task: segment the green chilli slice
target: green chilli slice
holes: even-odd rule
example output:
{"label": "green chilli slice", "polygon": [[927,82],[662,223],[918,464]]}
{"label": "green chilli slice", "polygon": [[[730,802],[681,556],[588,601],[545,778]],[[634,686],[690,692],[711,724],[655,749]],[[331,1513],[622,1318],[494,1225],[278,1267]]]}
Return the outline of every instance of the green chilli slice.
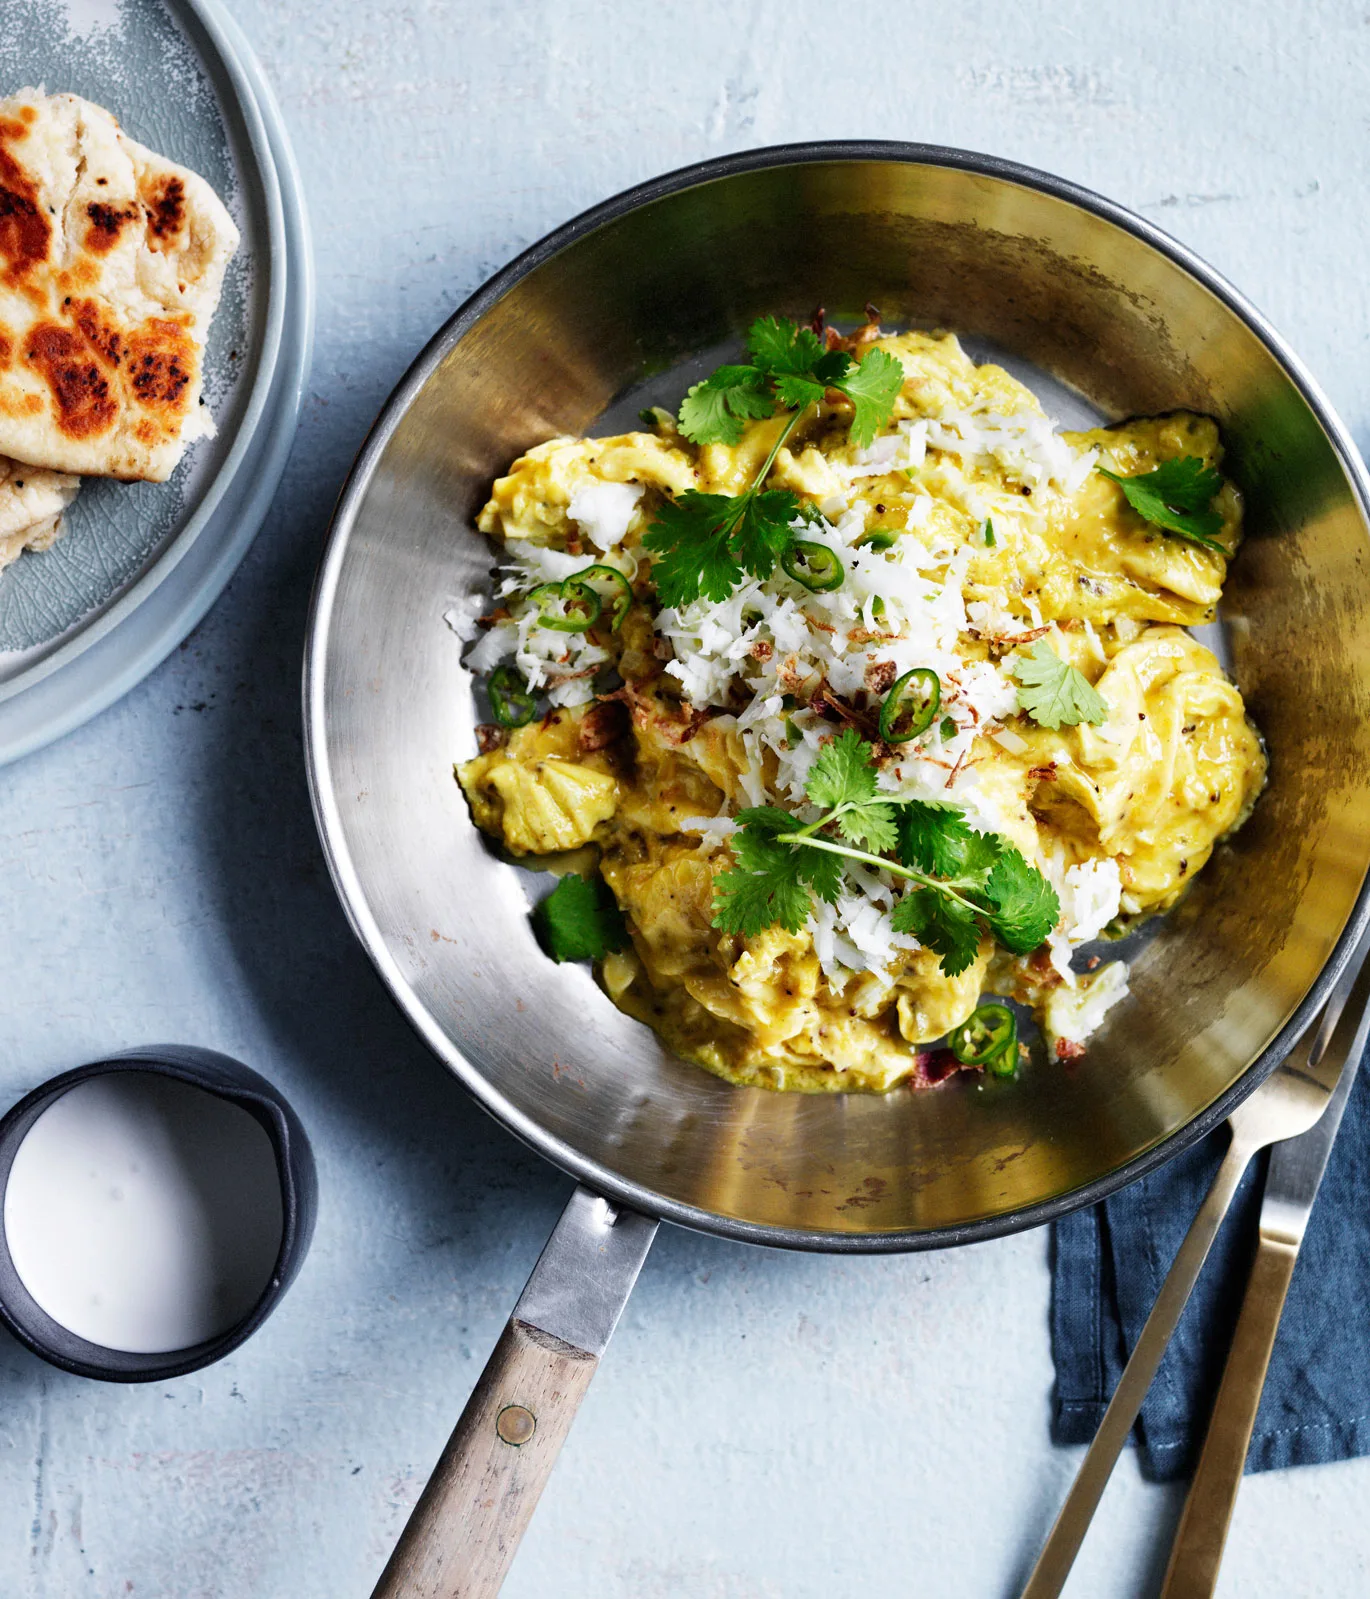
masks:
{"label": "green chilli slice", "polygon": [[782,556],[781,564],[787,575],[811,592],[829,592],[841,586],[845,576],[845,570],[839,557],[825,545],[814,541],[798,540]]}
{"label": "green chilli slice", "polygon": [[941,702],[941,682],[937,673],[929,668],[915,668],[899,677],[891,687],[882,703],[879,720],[879,730],[882,740],[890,744],[906,742],[926,732],[936,718]]}
{"label": "green chilli slice", "polygon": [[568,590],[585,589],[596,597],[600,606],[600,619],[608,610],[610,631],[618,631],[627,615],[634,599],[633,589],[626,574],[614,567],[604,564],[594,564],[568,577],[562,584],[563,596]]}
{"label": "green chilli slice", "polygon": [[524,726],[532,720],[536,709],[536,700],[522,674],[512,665],[504,664],[495,668],[487,680],[486,689],[494,718],[499,725],[511,729]]}
{"label": "green chilli slice", "polygon": [[576,577],[563,582],[543,584],[532,590],[527,599],[538,613],[540,625],[551,630],[568,633],[582,633],[588,631],[600,617],[602,606],[599,594],[587,584],[580,583]]}
{"label": "green chilli slice", "polygon": [[954,1056],[963,1064],[988,1068],[994,1075],[1011,1076],[1017,1067],[1017,1022],[1013,1010],[1000,1002],[987,1002],[982,1004],[949,1035],[948,1042]]}

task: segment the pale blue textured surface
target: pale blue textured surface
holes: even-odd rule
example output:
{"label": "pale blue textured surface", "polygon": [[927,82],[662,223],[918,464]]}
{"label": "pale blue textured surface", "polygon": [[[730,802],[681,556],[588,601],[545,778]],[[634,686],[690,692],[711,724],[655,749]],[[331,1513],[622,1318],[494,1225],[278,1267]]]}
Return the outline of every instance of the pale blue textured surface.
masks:
{"label": "pale blue textured surface", "polygon": [[[476,1112],[398,1021],[343,924],[316,848],[301,771],[297,678],[308,587],[332,496],[376,409],[419,345],[486,274],[573,212],[657,171],[734,148],[805,137],[886,136],[959,144],[1043,165],[1131,204],[1205,254],[1264,307],[1318,374],[1364,447],[1370,434],[1364,149],[1370,25],[1363,5],[1083,4],[895,8],[858,14],[823,5],[446,4],[441,0],[235,0],[234,10],[278,89],[313,205],[321,294],[314,393],[278,505],[243,568],[198,633],[125,701],[58,745],[0,773],[0,901],[5,907],[0,1095],[7,1102],[47,1075],[106,1049],[173,1037],[235,1052],[285,1086],[313,1131],[323,1186],[320,1226],[307,1268],[276,1318],[237,1356],[205,1374],[151,1389],[111,1389],[64,1377],[0,1342],[0,1594],[10,1599],[335,1599],[366,1594],[567,1192],[567,1183]],[[1079,1453],[1049,1448],[1046,1239],[1040,1233],[944,1255],[858,1261],[782,1256],[669,1231],[658,1242],[512,1573],[510,1599],[833,1599],[884,1592],[948,1599],[1009,1595],[1049,1521]],[[1356,1595],[1370,1588],[1369,1462],[1269,1474],[1244,1485],[1221,1591],[1229,1599]],[[1125,1460],[1070,1591],[1078,1599],[1132,1599],[1153,1592],[1177,1494],[1143,1484]]]}

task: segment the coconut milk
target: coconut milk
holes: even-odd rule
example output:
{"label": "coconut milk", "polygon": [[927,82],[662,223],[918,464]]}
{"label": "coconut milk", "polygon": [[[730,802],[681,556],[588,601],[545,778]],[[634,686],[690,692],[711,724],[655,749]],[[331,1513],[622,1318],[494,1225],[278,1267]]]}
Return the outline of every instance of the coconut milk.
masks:
{"label": "coconut milk", "polygon": [[105,1348],[134,1353],[170,1353],[226,1332],[250,1310],[270,1279],[283,1234],[280,1183],[271,1144],[261,1126],[241,1107],[185,1083],[152,1073],[127,1071],[91,1078],[76,1085],[41,1113],[18,1149],[5,1190],[3,1219],[6,1241],[20,1280],[44,1311],[71,1332]]}

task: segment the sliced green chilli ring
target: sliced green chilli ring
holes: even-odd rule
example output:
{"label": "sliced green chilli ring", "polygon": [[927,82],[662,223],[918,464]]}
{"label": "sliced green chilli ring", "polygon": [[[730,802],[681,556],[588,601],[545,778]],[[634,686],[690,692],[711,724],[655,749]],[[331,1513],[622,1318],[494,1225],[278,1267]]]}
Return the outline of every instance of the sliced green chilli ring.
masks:
{"label": "sliced green chilli ring", "polygon": [[899,534],[894,530],[883,528],[877,528],[866,534],[858,541],[860,548],[876,552],[885,551],[893,547],[897,540]]}
{"label": "sliced green chilli ring", "polygon": [[985,1069],[993,1076],[1003,1078],[1014,1078],[1017,1074],[1019,1063],[1019,1050],[1016,1035],[1009,1046],[987,1062]]}
{"label": "sliced green chilli ring", "polygon": [[609,609],[610,631],[618,631],[634,600],[632,587],[626,575],[617,569],[603,564],[595,564],[568,577],[561,586],[564,596],[573,590],[584,589],[592,593],[601,604],[601,617],[605,608]]}
{"label": "sliced green chilli ring", "polygon": [[546,583],[532,590],[528,598],[539,614],[540,625],[552,630],[569,633],[581,633],[589,630],[597,620],[602,609],[600,597],[590,585],[579,583],[578,576],[561,583]]}
{"label": "sliced green chilli ring", "polygon": [[536,701],[521,673],[508,663],[495,668],[488,678],[486,687],[492,713],[497,723],[505,728],[516,728],[528,724],[533,718],[536,708]]}
{"label": "sliced green chilli ring", "polygon": [[949,1035],[949,1046],[958,1061],[966,1065],[989,1067],[994,1075],[1011,1076],[1017,1065],[1017,1023],[1013,1012],[1008,1006],[995,1002],[988,1002],[981,1005]]}
{"label": "sliced green chilli ring", "polygon": [[811,592],[828,592],[840,587],[845,577],[845,571],[842,562],[827,546],[813,541],[801,540],[795,542],[782,557],[781,563],[786,574]]}
{"label": "sliced green chilli ring", "polygon": [[880,711],[879,730],[881,738],[889,744],[906,742],[926,732],[936,718],[941,702],[941,685],[939,676],[929,668],[915,668],[898,678],[887,694]]}

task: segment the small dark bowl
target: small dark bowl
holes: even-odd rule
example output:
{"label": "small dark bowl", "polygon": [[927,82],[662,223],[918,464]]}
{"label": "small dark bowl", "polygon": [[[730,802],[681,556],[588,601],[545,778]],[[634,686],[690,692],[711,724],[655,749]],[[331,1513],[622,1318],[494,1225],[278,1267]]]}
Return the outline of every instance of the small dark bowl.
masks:
{"label": "small dark bowl", "polygon": [[242,1107],[262,1127],[271,1143],[281,1188],[282,1238],[273,1271],[262,1293],[248,1314],[217,1337],[181,1350],[148,1354],[113,1350],[81,1338],[51,1318],[30,1295],[18,1275],[0,1224],[0,1321],[30,1350],[55,1366],[81,1376],[116,1382],[152,1382],[180,1376],[214,1363],[241,1345],[270,1315],[298,1273],[309,1246],[317,1211],[317,1177],[309,1142],[297,1115],[280,1093],[254,1070],[218,1052],[192,1046],[158,1045],[132,1050],[63,1073],[33,1090],[0,1120],[0,1210],[17,1150],[34,1122],[53,1102],[82,1081],[112,1073],[143,1072],[176,1079]]}

